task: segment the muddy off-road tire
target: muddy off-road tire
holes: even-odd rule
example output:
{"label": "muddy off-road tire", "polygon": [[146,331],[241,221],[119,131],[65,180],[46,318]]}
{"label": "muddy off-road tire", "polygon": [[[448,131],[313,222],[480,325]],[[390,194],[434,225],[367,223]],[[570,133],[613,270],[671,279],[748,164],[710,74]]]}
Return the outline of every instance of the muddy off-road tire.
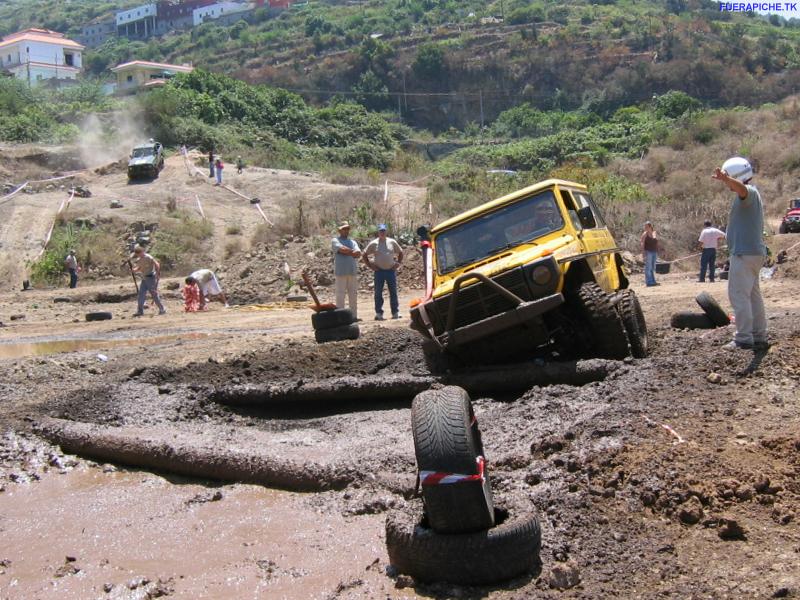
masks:
{"label": "muddy off-road tire", "polygon": [[336,309],[317,312],[312,314],[311,320],[313,328],[317,330],[329,329],[346,325],[349,325],[355,321],[352,310],[344,308],[336,308]]}
{"label": "muddy off-road tire", "polygon": [[108,312],[93,312],[85,314],[85,321],[97,321],[108,320],[112,319],[112,313]]}
{"label": "muddy off-road tire", "polygon": [[[484,455],[480,434],[468,394],[463,388],[453,386],[428,390],[417,395],[412,404],[412,428],[416,459],[419,471],[467,475],[477,475],[479,471],[477,458]],[[494,524],[493,502],[489,478],[484,468],[484,478],[473,481],[427,485],[422,481],[422,494],[430,527],[438,533],[466,533],[488,528]]]}
{"label": "muddy off-road tire", "polygon": [[525,514],[509,513],[501,509],[497,509],[497,525],[487,530],[465,534],[440,534],[429,528],[420,505],[414,502],[407,510],[389,512],[386,522],[386,542],[390,562],[399,572],[425,582],[446,582],[465,585],[485,585],[509,579],[533,571],[540,563],[541,532],[536,514]]}
{"label": "muddy off-road tire", "polygon": [[627,334],[632,356],[636,358],[644,358],[648,356],[648,337],[646,324],[641,306],[634,291],[630,290],[623,290],[617,307]]}
{"label": "muddy off-road tire", "polygon": [[726,326],[730,324],[730,318],[712,296],[706,292],[702,292],[696,296],[696,301],[716,327],[721,327]]}
{"label": "muddy off-road tire", "polygon": [[319,343],[324,343],[336,341],[350,340],[354,340],[358,339],[360,332],[359,328],[357,324],[350,324],[331,328],[315,330],[315,340]]}
{"label": "muddy off-road tire", "polygon": [[570,300],[589,329],[594,357],[601,358],[622,359],[629,355],[628,340],[621,317],[610,301],[608,294],[602,290],[599,285],[593,282],[582,283],[578,290],[571,295]]}
{"label": "muddy off-road tire", "polygon": [[786,234],[788,231],[786,223],[782,222],[779,226],[779,231],[778,229],[779,234]]}
{"label": "muddy off-road tire", "polygon": [[672,314],[670,323],[673,328],[680,329],[711,329],[715,328],[715,325],[705,313],[681,312]]}

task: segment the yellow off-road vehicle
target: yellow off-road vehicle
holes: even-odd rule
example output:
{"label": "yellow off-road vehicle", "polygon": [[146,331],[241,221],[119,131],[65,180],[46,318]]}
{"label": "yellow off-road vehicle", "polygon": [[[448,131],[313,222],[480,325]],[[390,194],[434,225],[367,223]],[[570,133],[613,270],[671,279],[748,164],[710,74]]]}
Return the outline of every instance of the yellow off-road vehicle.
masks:
{"label": "yellow off-road vehicle", "polygon": [[411,310],[412,327],[426,337],[423,347],[431,369],[450,368],[455,363],[509,362],[534,354],[571,358],[585,356],[621,359],[630,354],[639,358],[647,355],[647,329],[637,297],[628,287],[628,281],[618,248],[597,207],[582,184],[552,178],[484,204],[445,221],[429,230],[428,283],[427,297]]}

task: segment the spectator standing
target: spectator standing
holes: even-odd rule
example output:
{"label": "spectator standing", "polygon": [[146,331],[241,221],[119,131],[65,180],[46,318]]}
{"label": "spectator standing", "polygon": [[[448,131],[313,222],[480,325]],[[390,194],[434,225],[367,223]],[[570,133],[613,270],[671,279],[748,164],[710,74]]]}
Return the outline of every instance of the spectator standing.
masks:
{"label": "spectator standing", "polygon": [[200,293],[199,298],[199,310],[205,310],[207,299],[210,301],[216,300],[223,304],[225,308],[229,308],[228,302],[226,296],[222,290],[218,280],[214,272],[209,269],[201,269],[194,272],[185,279],[185,284],[190,285],[195,284],[199,286]]}
{"label": "spectator standing", "polygon": [[221,157],[217,157],[215,164],[216,182],[216,186],[222,185],[224,164],[221,159]]}
{"label": "spectator standing", "polygon": [[68,271],[70,278],[69,288],[73,289],[77,287],[79,267],[75,254],[75,250],[70,249],[67,256],[64,261],[66,270]]}
{"label": "spectator standing", "polygon": [[[363,254],[363,261],[374,273],[374,286],[375,320],[384,320],[383,313],[383,306],[384,302],[383,293],[384,284],[388,285],[390,300],[390,306],[393,319],[400,319],[397,286],[397,270],[401,265],[403,257],[402,249],[395,239],[388,237],[386,224],[379,224],[378,229],[378,237],[367,244]],[[374,256],[374,261],[369,258]]]}
{"label": "spectator standing", "polygon": [[657,233],[650,221],[646,221],[644,225],[644,230],[641,236],[640,241],[643,256],[645,272],[645,282],[648,287],[658,285],[655,278],[655,267],[657,259],[658,242]]}
{"label": "spectator standing", "polygon": [[357,261],[361,256],[361,252],[357,242],[349,237],[350,227],[348,221],[343,221],[338,227],[338,237],[332,239],[332,250],[334,254],[334,265],[336,300],[336,308],[344,308],[346,294],[348,298],[348,306],[352,312],[354,319],[358,320],[357,313],[358,265]]}
{"label": "spectator standing", "polygon": [[736,332],[733,340],[724,346],[725,350],[748,349],[764,349],[768,347],[767,326],[764,305],[759,286],[759,273],[764,261],[766,249],[763,239],[763,205],[759,191],[750,182],[753,176],[753,171],[749,161],[741,157],[733,157],[724,162],[721,168],[716,169],[712,178],[721,182],[734,193],[728,222],[727,235],[730,265],[728,287],[729,300],[734,309]]}
{"label": "spectator standing", "polygon": [[237,156],[236,161],[237,170],[237,174],[242,174],[245,164],[241,156]]}
{"label": "spectator standing", "polygon": [[212,178],[215,176],[215,165],[214,160],[213,147],[209,152],[208,160],[209,162],[209,177]]}
{"label": "spectator standing", "polygon": [[159,315],[165,314],[166,310],[163,305],[158,293],[158,285],[160,277],[160,263],[150,255],[144,251],[142,246],[137,245],[134,248],[133,254],[131,258],[133,263],[132,270],[140,274],[141,280],[139,287],[137,311],[133,316],[138,317],[143,316],[144,312],[144,307],[147,293],[150,292],[154,302],[159,309]]}
{"label": "spectator standing", "polygon": [[700,264],[699,282],[705,282],[706,273],[708,270],[709,280],[712,284],[715,280],[716,252],[719,239],[725,238],[725,233],[717,228],[713,227],[709,219],[704,222],[704,228],[701,232],[698,241],[702,249]]}

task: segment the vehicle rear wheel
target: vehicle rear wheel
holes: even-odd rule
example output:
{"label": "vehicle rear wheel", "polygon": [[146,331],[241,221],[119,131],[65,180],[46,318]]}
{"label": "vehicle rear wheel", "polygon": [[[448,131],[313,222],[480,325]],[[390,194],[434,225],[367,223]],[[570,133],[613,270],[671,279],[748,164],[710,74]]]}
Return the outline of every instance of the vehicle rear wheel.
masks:
{"label": "vehicle rear wheel", "polygon": [[646,324],[641,306],[634,291],[627,289],[621,292],[621,296],[618,306],[619,313],[622,319],[625,330],[627,334],[632,356],[636,358],[644,358],[648,356],[648,337]]}
{"label": "vehicle rear wheel", "polygon": [[496,509],[497,525],[484,531],[465,534],[440,534],[431,529],[420,505],[414,502],[409,510],[389,512],[386,521],[386,542],[390,563],[400,572],[411,576],[420,581],[432,582],[441,581],[465,585],[485,585],[512,578],[535,570],[540,563],[541,533],[539,522],[535,513]]}
{"label": "vehicle rear wheel", "polygon": [[629,355],[628,340],[621,317],[610,301],[609,295],[595,282],[588,282],[582,284],[570,299],[581,317],[586,322],[591,336],[594,356],[601,358],[622,359]]}
{"label": "vehicle rear wheel", "polygon": [[787,232],[787,228],[786,223],[782,222],[779,227],[779,233],[782,234],[786,234]]}
{"label": "vehicle rear wheel", "polygon": [[495,523],[491,487],[485,468],[485,460],[480,434],[469,396],[465,390],[454,385],[439,389],[431,389],[417,395],[412,404],[412,430],[422,492],[430,527],[440,533],[464,533],[489,528]]}
{"label": "vehicle rear wheel", "polygon": [[696,301],[700,306],[709,318],[716,326],[721,327],[726,326],[730,324],[730,318],[712,296],[706,292],[702,292],[696,296]]}

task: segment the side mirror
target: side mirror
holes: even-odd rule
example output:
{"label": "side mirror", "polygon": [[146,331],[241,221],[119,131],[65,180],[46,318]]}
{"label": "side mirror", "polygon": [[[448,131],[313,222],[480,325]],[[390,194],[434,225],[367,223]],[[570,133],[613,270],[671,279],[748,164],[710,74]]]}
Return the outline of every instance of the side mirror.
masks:
{"label": "side mirror", "polygon": [[586,206],[578,209],[578,217],[581,224],[584,228],[596,228],[596,221],[593,214],[590,206]]}

